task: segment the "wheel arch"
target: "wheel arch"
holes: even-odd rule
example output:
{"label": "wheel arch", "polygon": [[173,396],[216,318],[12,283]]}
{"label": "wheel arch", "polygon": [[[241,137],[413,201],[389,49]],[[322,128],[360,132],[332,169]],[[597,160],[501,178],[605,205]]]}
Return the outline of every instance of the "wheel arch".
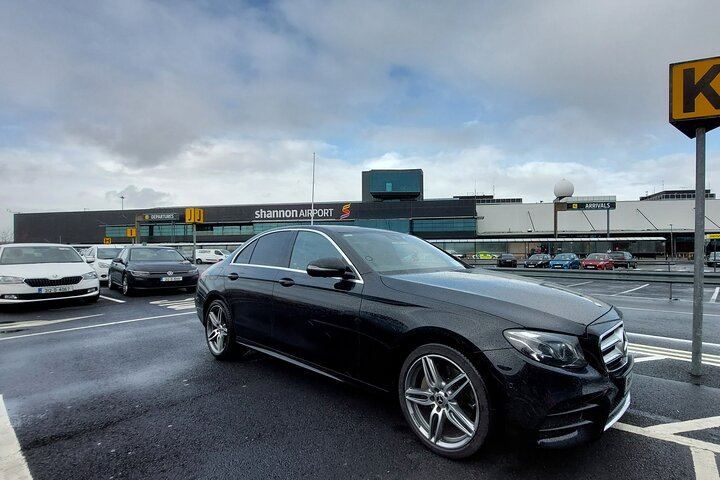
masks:
{"label": "wheel arch", "polygon": [[485,382],[492,404],[497,405],[502,388],[496,376],[494,369],[483,352],[464,337],[452,331],[436,327],[422,327],[411,331],[404,335],[392,354],[392,387],[394,391],[398,388],[399,375],[405,360],[411,352],[422,345],[431,344],[441,344],[456,350],[466,357],[476,368]]}

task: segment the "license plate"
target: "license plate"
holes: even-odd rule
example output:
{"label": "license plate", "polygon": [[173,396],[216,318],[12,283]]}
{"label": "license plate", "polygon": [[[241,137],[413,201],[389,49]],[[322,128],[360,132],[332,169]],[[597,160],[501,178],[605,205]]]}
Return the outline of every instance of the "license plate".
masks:
{"label": "license plate", "polygon": [[177,276],[173,277],[162,277],[161,280],[162,282],[181,281],[182,281],[182,277],[180,276]]}
{"label": "license plate", "polygon": [[596,267],[592,265],[589,265],[585,267],[588,269],[595,269]]}
{"label": "license plate", "polygon": [[73,286],[59,286],[55,287],[46,287],[38,288],[38,293],[50,293],[65,292],[73,290]]}
{"label": "license plate", "polygon": [[535,265],[531,264],[526,266],[529,268],[535,268]]}

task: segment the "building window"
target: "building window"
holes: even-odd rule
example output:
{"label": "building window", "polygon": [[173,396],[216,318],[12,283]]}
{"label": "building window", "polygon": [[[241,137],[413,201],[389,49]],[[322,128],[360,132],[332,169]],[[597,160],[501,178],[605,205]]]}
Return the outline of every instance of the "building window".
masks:
{"label": "building window", "polygon": [[439,219],[417,220],[413,220],[412,225],[412,229],[413,233],[418,232],[466,232],[474,234],[476,230],[476,224],[474,219],[470,218],[464,219]]}

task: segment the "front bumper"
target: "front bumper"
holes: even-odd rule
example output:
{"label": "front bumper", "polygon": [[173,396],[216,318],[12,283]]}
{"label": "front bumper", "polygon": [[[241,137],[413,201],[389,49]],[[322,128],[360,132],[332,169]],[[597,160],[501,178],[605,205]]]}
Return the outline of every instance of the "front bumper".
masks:
{"label": "front bumper", "polygon": [[624,414],[630,403],[630,389],[632,381],[633,359],[628,354],[625,365],[610,373],[601,365],[594,365],[591,361],[585,369],[573,370],[547,366],[529,359],[513,349],[504,349],[484,353],[495,368],[497,378],[501,384],[499,391],[504,392],[500,399],[502,413],[509,427],[530,434],[542,447],[563,448],[586,442],[598,437]]}
{"label": "front bumper", "polygon": [[21,304],[26,303],[68,299],[93,297],[99,295],[99,283],[97,279],[87,279],[73,285],[49,287],[33,287],[26,284],[9,284],[0,286],[0,304]]}
{"label": "front bumper", "polygon": [[191,288],[196,287],[198,281],[199,275],[197,274],[192,275],[182,274],[180,280],[164,281],[161,279],[169,277],[166,275],[159,275],[153,274],[149,276],[140,276],[130,275],[128,278],[128,283],[131,288],[136,289],[164,289],[187,288]]}

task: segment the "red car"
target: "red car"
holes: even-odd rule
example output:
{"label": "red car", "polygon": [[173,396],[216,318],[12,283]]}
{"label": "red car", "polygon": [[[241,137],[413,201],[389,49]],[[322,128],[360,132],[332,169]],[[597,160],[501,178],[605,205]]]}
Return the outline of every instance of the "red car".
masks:
{"label": "red car", "polygon": [[606,270],[614,270],[614,264],[612,258],[608,254],[604,253],[592,253],[587,256],[581,263],[580,268],[583,269]]}

